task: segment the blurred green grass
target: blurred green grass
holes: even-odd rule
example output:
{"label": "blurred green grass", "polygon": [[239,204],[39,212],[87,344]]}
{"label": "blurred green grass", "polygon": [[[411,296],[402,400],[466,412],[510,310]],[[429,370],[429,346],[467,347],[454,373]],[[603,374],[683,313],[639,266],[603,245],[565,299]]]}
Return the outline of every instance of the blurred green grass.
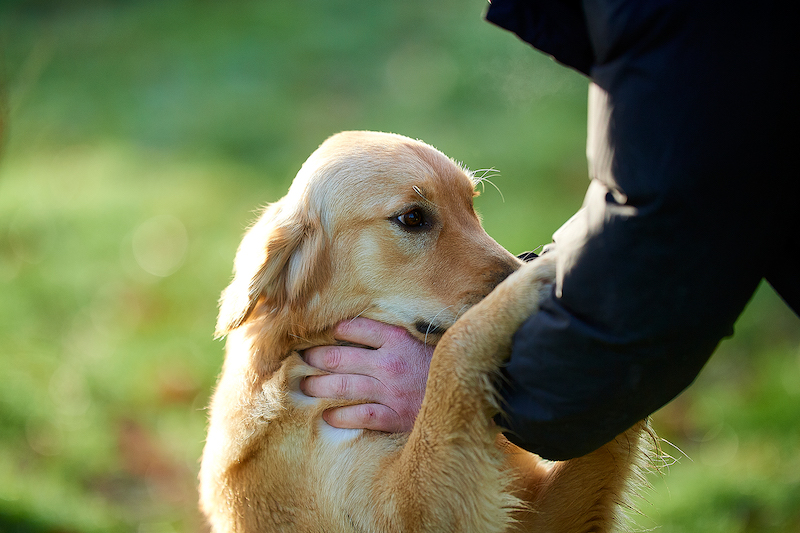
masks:
{"label": "blurred green grass", "polygon": [[[349,128],[391,131],[423,139],[474,169],[496,169],[504,199],[490,186],[477,201],[488,232],[516,254],[549,241],[551,233],[579,207],[586,184],[585,143],[586,81],[481,20],[483,1],[387,2],[301,0],[297,2],[130,1],[88,0],[69,2],[17,0],[0,5],[0,79],[6,100],[6,127],[0,176],[0,532],[100,532],[179,533],[205,530],[196,510],[195,478],[204,435],[204,409],[222,359],[222,343],[211,340],[218,294],[228,281],[237,242],[256,208],[283,195],[301,162],[330,134]],[[800,530],[800,325],[770,289],[762,286],[737,326],[737,336],[725,341],[695,385],[655,416],[657,430],[692,459],[666,446],[680,460],[663,476],[652,476],[639,524],[664,531],[787,532]],[[742,243],[743,257],[754,243]]]}

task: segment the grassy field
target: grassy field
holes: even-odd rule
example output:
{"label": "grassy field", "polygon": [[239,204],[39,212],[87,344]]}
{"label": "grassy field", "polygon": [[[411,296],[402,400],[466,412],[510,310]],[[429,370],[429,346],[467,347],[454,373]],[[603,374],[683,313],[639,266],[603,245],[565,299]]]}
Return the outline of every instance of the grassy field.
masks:
{"label": "grassy field", "polygon": [[[5,123],[0,170],[0,532],[40,533],[106,532],[179,533],[205,530],[196,510],[196,471],[204,437],[205,407],[222,359],[223,343],[212,340],[218,294],[229,280],[234,250],[255,209],[282,196],[301,163],[328,135],[347,128],[391,131],[423,139],[474,169],[496,169],[502,196],[491,187],[477,200],[489,233],[516,254],[549,241],[551,233],[578,208],[587,183],[584,150],[587,81],[481,20],[483,0],[385,2],[304,0],[288,2],[37,0],[0,3],[0,79]],[[654,417],[657,431],[681,450],[664,445],[679,461],[656,476],[641,505],[640,528],[669,532],[796,532],[800,524],[800,322],[766,285],[758,292],[738,324],[736,337],[724,342],[694,386]],[[742,243],[743,257],[754,243]]]}

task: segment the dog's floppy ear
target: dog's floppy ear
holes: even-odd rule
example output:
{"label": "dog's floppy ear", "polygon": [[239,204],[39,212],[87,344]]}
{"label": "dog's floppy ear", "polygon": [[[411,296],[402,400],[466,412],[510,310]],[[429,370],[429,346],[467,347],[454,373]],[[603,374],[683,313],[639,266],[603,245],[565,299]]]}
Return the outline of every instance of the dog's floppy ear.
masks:
{"label": "dog's floppy ear", "polygon": [[220,308],[215,335],[220,338],[238,327],[248,319],[262,295],[270,309],[275,309],[301,302],[315,283],[315,273],[324,253],[324,235],[318,221],[312,221],[307,215],[294,210],[289,212],[282,201],[268,206],[255,224],[248,230],[239,247],[234,264],[234,279],[223,292],[220,301]]}

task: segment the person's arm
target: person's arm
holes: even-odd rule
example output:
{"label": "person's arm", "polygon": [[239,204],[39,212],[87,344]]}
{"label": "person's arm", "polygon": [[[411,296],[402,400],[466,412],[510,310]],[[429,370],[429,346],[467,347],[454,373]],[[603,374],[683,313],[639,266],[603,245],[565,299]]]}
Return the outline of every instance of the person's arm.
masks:
{"label": "person's arm", "polygon": [[419,341],[401,328],[362,318],[339,323],[335,335],[338,340],[370,347],[366,348],[347,346],[324,346],[307,349],[302,356],[308,364],[331,373],[327,375],[306,378],[301,384],[301,390],[309,396],[354,399],[363,399],[366,403],[328,410],[322,416],[329,425],[340,428],[361,428],[390,432],[410,432],[424,396],[428,370],[434,348]]}

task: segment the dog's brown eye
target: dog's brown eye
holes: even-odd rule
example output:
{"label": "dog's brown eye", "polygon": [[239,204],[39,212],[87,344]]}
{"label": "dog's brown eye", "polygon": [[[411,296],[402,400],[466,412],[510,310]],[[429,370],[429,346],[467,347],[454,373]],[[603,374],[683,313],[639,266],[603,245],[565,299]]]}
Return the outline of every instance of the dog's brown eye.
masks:
{"label": "dog's brown eye", "polygon": [[418,229],[422,227],[426,224],[425,218],[420,209],[414,209],[397,217],[397,221],[404,226],[411,228]]}

